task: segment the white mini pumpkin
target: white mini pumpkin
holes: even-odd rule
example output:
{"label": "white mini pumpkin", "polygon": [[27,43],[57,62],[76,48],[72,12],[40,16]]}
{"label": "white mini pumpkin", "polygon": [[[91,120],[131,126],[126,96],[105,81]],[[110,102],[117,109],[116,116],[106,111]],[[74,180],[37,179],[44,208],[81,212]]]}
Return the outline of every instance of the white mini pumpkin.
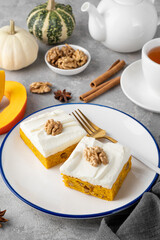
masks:
{"label": "white mini pumpkin", "polygon": [[0,67],[7,70],[18,70],[28,66],[34,62],[37,58],[38,52],[38,45],[35,39],[30,33],[23,29],[14,25],[14,21],[10,20],[10,26],[5,26],[1,28],[0,29]]}

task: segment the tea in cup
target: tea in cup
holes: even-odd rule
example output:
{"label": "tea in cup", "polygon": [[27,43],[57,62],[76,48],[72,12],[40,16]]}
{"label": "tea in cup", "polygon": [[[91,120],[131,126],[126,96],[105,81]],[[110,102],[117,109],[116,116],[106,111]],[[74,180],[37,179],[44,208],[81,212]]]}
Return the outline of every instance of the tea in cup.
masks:
{"label": "tea in cup", "polygon": [[160,96],[160,38],[156,38],[151,40],[144,45],[142,49],[142,68],[145,80],[150,90],[155,94],[159,96]]}

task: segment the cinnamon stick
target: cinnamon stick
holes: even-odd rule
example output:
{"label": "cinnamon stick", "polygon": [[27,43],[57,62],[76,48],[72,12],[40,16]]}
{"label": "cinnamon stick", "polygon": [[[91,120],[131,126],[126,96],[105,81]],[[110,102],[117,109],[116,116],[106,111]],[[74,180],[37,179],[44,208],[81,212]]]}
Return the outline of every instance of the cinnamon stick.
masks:
{"label": "cinnamon stick", "polygon": [[110,80],[102,84],[97,87],[93,88],[87,92],[81,95],[80,95],[79,99],[82,101],[84,101],[84,97],[85,98],[94,93],[98,90],[106,85],[111,81],[113,80]]}
{"label": "cinnamon stick", "polygon": [[120,77],[116,77],[116,78],[110,80],[104,83],[99,86],[94,88],[87,92],[81,95],[79,98],[86,103],[97,97],[110,89],[115,86],[119,84],[120,82]]}
{"label": "cinnamon stick", "polygon": [[125,65],[126,64],[124,60],[117,60],[107,71],[98,77],[90,83],[91,88],[92,87],[96,87],[98,86],[112,76],[122,69]]}
{"label": "cinnamon stick", "polygon": [[110,67],[107,71],[108,71],[118,64],[120,61],[119,59],[115,61]]}

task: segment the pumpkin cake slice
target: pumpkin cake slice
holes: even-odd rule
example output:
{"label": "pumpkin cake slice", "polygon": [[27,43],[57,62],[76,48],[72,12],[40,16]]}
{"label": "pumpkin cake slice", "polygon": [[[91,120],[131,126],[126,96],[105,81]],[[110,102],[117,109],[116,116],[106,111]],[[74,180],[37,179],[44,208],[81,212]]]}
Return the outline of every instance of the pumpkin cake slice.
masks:
{"label": "pumpkin cake slice", "polygon": [[32,151],[47,169],[65,161],[70,155],[78,143],[86,134],[84,130],[74,118],[60,109],[56,109],[56,110],[39,115],[28,120],[23,121],[20,125],[20,135],[23,140],[26,144]]}
{"label": "pumpkin cake slice", "polygon": [[66,162],[60,167],[60,171],[63,176],[63,180],[66,186],[79,191],[83,193],[87,194],[103,199],[107,200],[112,201],[118,192],[124,180],[131,168],[131,157],[130,150],[118,143],[113,143],[109,142],[105,143],[98,141],[93,138],[85,136],[79,143]]}

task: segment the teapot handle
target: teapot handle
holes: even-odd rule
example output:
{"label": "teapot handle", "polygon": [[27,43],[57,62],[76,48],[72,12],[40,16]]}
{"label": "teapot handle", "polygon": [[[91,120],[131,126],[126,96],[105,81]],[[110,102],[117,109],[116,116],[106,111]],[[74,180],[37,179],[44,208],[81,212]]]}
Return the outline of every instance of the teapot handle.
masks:
{"label": "teapot handle", "polygon": [[[157,25],[160,25],[160,16],[158,16],[158,21]],[[155,2],[155,0],[149,0],[153,5]]]}

